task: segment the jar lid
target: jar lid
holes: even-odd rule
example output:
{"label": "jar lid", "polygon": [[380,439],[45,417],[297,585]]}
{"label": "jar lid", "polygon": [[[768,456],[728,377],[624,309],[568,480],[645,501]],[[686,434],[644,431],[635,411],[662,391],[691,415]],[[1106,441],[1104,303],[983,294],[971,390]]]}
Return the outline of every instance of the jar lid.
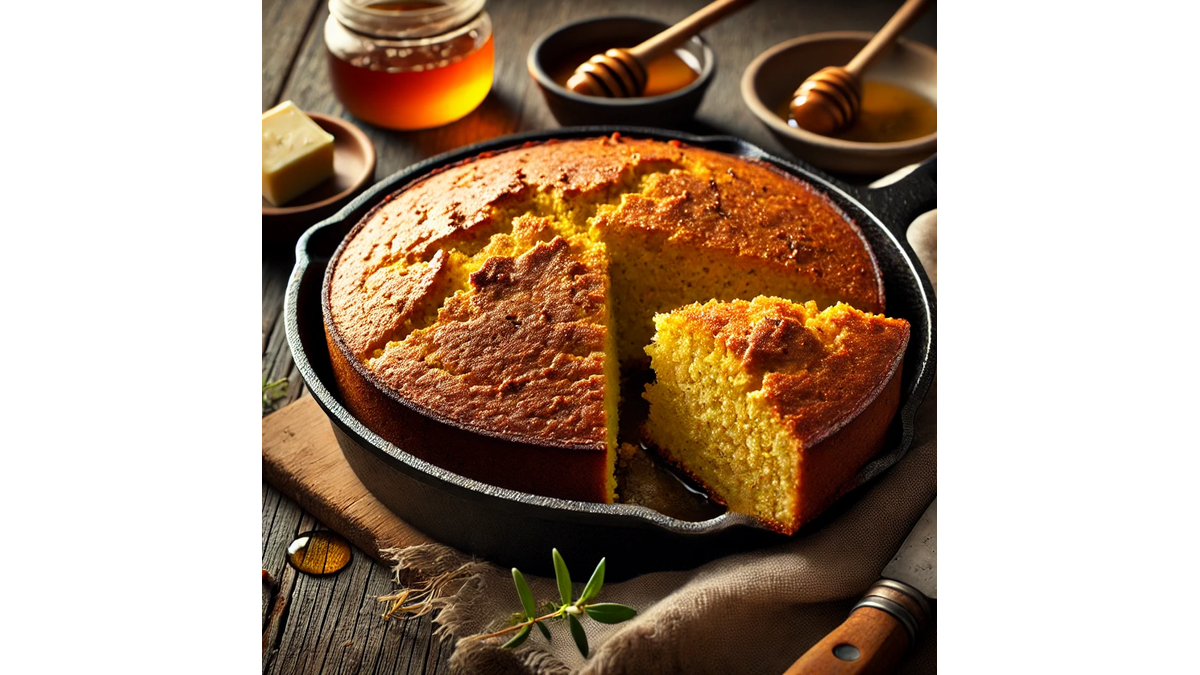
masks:
{"label": "jar lid", "polygon": [[418,38],[443,34],[465,24],[481,12],[487,0],[329,0],[329,10],[339,23],[354,31],[374,36],[392,38]]}

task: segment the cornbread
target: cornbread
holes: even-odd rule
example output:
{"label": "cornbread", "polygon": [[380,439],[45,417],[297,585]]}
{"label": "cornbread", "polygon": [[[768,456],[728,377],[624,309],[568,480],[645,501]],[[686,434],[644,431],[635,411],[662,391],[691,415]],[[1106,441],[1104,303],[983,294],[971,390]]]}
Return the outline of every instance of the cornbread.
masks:
{"label": "cornbread", "polygon": [[880,449],[899,402],[901,366],[909,335],[908,322],[859,311],[841,302],[820,312],[816,303],[795,304],[779,298],[757,297],[752,301],[696,303],[654,318],[656,329],[653,344],[646,347],[657,378],[644,395],[651,405],[646,429],[664,455],[707,488],[712,497],[734,511],[749,514],[781,533],[791,534],[835,499],[859,470]]}
{"label": "cornbread", "polygon": [[326,277],[326,330],[338,388],[348,409],[374,432],[421,459],[490,484],[548,496],[600,502],[613,501],[620,367],[644,366],[655,315],[696,301],[731,300],[765,294],[826,306],[841,300],[872,312],[884,309],[883,289],[876,263],[856,226],[811,186],[760,162],[669,142],[613,137],[532,144],[480,156],[426,176],[392,194],[353,229],[334,256]]}

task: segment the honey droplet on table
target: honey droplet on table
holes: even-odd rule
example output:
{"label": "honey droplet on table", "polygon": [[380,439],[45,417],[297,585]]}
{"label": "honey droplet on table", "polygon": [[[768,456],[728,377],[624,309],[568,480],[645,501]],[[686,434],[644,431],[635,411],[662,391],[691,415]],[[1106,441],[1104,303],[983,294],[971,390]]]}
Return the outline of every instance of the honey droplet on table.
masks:
{"label": "honey droplet on table", "polygon": [[287,547],[287,561],[299,571],[318,576],[336,573],[347,566],[351,558],[351,547],[348,541],[330,530],[314,531],[301,534]]}

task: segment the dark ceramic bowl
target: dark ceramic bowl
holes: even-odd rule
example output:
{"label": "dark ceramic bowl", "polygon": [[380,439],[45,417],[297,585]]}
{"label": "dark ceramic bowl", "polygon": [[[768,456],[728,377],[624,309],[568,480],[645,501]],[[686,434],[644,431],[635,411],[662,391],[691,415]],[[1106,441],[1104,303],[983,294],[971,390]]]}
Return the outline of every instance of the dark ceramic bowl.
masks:
{"label": "dark ceramic bowl", "polygon": [[[758,159],[807,182],[834,201],[856,223],[877,258],[884,279],[888,315],[908,319],[912,328],[901,377],[902,399],[885,448],[855,476],[855,488],[799,532],[813,531],[835,516],[861,489],[905,456],[913,437],[915,414],[934,376],[935,302],[931,284],[903,233],[914,217],[936,206],[936,163],[933,159],[892,185],[876,189],[846,186],[805,166],[774,157],[740,139],[721,136],[699,137],[672,131],[632,127],[587,127],[526,133],[499,138],[431,158],[379,182],[333,217],[309,229],[297,243],[295,268],[289,281],[284,307],[287,337],[296,364],[315,400],[329,416],[342,452],[359,479],[381,502],[407,522],[441,542],[500,565],[546,576],[553,574],[547,553],[552,546],[582,569],[589,569],[607,555],[609,577],[615,580],[657,570],[683,569],[738,551],[785,542],[788,538],[765,529],[748,516],[727,512],[699,522],[684,521],[638,505],[589,503],[534,495],[485,484],[425,462],[375,433],[347,410],[338,393],[325,334],[326,319],[322,305],[326,268],[342,241],[364,215],[400,187],[476,155],[548,140],[612,135],[678,141],[742,157]],[[450,443],[460,442],[461,433],[431,417],[415,415],[408,433],[429,435]]]}
{"label": "dark ceramic bowl", "polygon": [[675,50],[686,52],[700,65],[700,74],[690,85],[659,96],[630,98],[604,98],[578,94],[555,82],[554,75],[564,68],[573,69],[593,55],[614,47],[631,47],[659,33],[670,25],[653,19],[634,17],[598,17],[568,24],[542,35],[531,47],[527,60],[528,70],[541,90],[554,117],[565,126],[596,124],[626,124],[639,125],[677,123],[693,116],[715,74],[716,62],[712,49],[698,36],[690,39]]}

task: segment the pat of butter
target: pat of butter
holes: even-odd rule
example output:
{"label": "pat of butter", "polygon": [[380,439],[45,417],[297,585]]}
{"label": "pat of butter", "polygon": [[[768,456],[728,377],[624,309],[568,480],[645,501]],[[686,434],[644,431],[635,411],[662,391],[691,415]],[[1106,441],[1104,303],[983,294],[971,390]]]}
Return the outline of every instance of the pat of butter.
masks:
{"label": "pat of butter", "polygon": [[333,136],[325,131],[301,111],[290,100],[262,113],[263,160],[262,171],[263,180],[262,195],[275,206],[282,205],[309,190],[333,175],[333,163],[334,153]]}

